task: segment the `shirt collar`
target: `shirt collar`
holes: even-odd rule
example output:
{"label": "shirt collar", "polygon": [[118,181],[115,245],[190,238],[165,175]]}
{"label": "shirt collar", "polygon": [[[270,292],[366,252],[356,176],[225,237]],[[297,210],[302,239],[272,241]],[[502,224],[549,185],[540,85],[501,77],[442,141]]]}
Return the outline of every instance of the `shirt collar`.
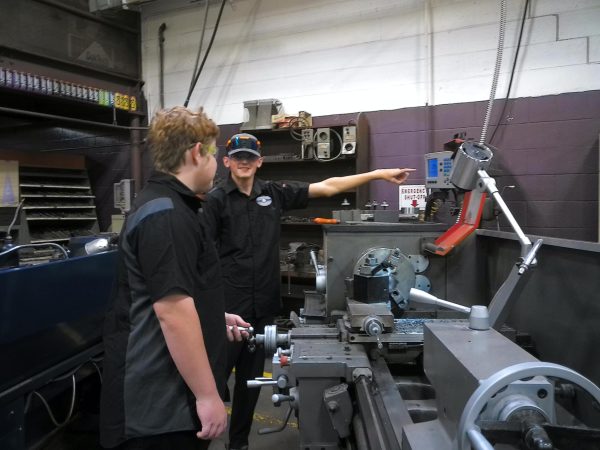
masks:
{"label": "shirt collar", "polygon": [[[224,191],[228,194],[235,191],[240,191],[232,178],[231,173],[230,173],[226,181],[224,182],[223,187]],[[262,192],[261,184],[259,179],[255,177],[254,180],[252,190],[249,198],[254,198],[259,196]]]}
{"label": "shirt collar", "polygon": [[154,183],[164,185],[170,188],[178,193],[186,200],[198,205],[199,208],[201,201],[199,197],[178,179],[173,175],[162,172],[157,171],[153,171],[150,178],[149,177],[148,183]]}

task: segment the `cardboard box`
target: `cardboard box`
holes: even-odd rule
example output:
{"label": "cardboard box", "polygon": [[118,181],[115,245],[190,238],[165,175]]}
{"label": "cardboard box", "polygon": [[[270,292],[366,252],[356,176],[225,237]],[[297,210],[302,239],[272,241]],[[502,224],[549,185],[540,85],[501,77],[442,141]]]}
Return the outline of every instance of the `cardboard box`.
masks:
{"label": "cardboard box", "polygon": [[312,118],[311,114],[303,111],[300,111],[298,116],[291,116],[284,113],[275,114],[271,116],[271,120],[273,125],[277,128],[286,128],[290,126],[290,123],[293,123],[294,128],[301,128],[312,127]]}

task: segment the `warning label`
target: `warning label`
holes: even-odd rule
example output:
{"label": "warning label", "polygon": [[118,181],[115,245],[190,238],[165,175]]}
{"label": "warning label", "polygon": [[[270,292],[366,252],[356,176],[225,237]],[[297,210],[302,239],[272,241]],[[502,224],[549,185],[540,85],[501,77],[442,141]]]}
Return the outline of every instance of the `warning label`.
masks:
{"label": "warning label", "polygon": [[400,185],[399,188],[399,208],[410,207],[425,208],[427,194],[426,185]]}

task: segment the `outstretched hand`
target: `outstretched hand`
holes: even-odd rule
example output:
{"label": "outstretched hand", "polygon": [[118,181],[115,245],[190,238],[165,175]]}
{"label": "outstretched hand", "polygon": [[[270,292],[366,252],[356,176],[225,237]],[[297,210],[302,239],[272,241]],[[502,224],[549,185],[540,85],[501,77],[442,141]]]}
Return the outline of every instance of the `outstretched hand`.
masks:
{"label": "outstretched hand", "polygon": [[408,178],[410,173],[415,171],[417,169],[409,168],[393,168],[389,169],[379,169],[381,173],[381,179],[391,182],[398,185],[404,183]]}

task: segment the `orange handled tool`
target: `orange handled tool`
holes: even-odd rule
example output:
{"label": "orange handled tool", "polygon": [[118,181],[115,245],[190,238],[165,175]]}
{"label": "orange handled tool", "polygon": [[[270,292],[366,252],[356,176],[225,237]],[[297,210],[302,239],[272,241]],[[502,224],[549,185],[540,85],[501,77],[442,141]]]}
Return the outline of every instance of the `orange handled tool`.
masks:
{"label": "orange handled tool", "polygon": [[319,218],[313,218],[312,221],[313,222],[317,224],[338,224],[341,222],[340,221],[336,219],[321,218],[317,217]]}

